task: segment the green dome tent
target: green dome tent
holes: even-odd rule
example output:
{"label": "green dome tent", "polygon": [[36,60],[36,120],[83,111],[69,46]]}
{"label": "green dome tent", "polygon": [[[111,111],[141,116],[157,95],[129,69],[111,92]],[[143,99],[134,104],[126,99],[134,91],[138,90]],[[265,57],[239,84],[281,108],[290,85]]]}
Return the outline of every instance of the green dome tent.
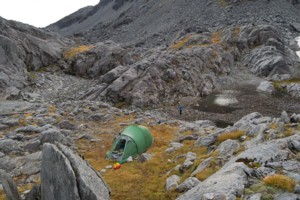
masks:
{"label": "green dome tent", "polygon": [[124,129],[122,133],[114,140],[111,150],[107,153],[106,157],[109,159],[113,159],[118,161],[119,163],[123,163],[127,161],[127,159],[131,156],[135,156],[143,153],[147,151],[147,149],[151,147],[153,140],[153,138],[150,132],[146,127],[142,126],[131,125]]}

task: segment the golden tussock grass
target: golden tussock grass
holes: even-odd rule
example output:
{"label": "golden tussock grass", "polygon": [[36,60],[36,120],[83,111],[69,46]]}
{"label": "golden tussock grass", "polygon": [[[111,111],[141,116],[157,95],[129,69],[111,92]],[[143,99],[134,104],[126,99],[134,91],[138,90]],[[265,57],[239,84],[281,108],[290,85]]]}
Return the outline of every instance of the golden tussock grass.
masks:
{"label": "golden tussock grass", "polygon": [[277,129],[278,125],[279,124],[274,123],[270,123],[269,126],[270,129]]}
{"label": "golden tussock grass", "polygon": [[211,166],[207,168],[206,168],[202,171],[196,174],[195,177],[201,181],[203,181],[213,174],[217,172],[221,167],[217,166],[213,165],[215,166]]}
{"label": "golden tussock grass", "polygon": [[25,118],[19,118],[18,121],[19,125],[25,126],[27,123]]}
{"label": "golden tussock grass", "polygon": [[53,105],[49,105],[48,108],[48,114],[54,114],[55,113],[57,109],[56,106]]}
{"label": "golden tussock grass", "polygon": [[189,40],[191,36],[187,36],[183,38],[172,45],[171,48],[172,49],[178,50],[182,48]]}
{"label": "golden tussock grass", "polygon": [[219,44],[221,42],[221,38],[222,36],[220,31],[214,31],[216,32],[212,32],[211,37],[211,43],[214,44]]}
{"label": "golden tussock grass", "polygon": [[5,190],[0,190],[0,200],[6,200],[6,195],[4,191]]}
{"label": "golden tussock grass", "polygon": [[275,175],[268,176],[263,179],[263,182],[267,185],[275,187],[286,190],[290,192],[293,192],[296,184],[295,180],[284,175],[277,174],[273,174]]}
{"label": "golden tussock grass", "polygon": [[94,46],[81,45],[83,46],[74,47],[65,52],[64,53],[64,59],[68,59],[74,57],[79,53],[85,52],[90,50],[94,48]]}
{"label": "golden tussock grass", "polygon": [[245,131],[239,130],[236,131],[227,133],[224,133],[218,136],[218,142],[222,142],[228,139],[238,139],[245,134]]}

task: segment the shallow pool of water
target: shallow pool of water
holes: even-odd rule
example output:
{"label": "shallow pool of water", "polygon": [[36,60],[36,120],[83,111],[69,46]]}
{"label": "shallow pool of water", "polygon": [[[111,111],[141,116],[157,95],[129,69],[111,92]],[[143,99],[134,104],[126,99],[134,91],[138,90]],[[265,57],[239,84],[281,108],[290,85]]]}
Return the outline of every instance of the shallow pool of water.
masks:
{"label": "shallow pool of water", "polygon": [[237,110],[244,109],[248,107],[254,107],[258,106],[266,101],[271,98],[282,98],[277,95],[270,95],[262,93],[257,91],[255,86],[245,86],[238,89],[232,90],[222,90],[215,92],[204,98],[194,108],[200,111],[211,113],[215,113],[224,114],[231,113]]}

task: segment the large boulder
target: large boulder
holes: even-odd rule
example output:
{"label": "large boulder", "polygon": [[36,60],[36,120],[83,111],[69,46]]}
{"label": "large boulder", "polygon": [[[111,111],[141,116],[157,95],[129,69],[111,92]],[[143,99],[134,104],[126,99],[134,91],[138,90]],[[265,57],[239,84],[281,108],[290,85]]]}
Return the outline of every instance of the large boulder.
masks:
{"label": "large boulder", "polygon": [[200,182],[197,178],[193,177],[188,177],[190,178],[187,178],[184,182],[180,184],[176,190],[176,191],[181,192],[185,192],[198,185]]}
{"label": "large boulder", "polygon": [[56,145],[47,143],[43,147],[43,155],[41,171],[41,192],[42,200],[59,199],[89,200],[108,199],[110,193],[109,189],[103,180],[101,176],[88,165],[81,157],[74,153],[67,147],[60,144]]}
{"label": "large boulder", "polygon": [[86,200],[88,200],[109,199],[109,194],[110,192],[108,187],[101,176],[94,170],[78,155],[73,153],[72,150],[65,146],[60,144],[58,144],[58,146],[61,151],[69,160],[74,171],[75,172],[78,186],[80,198]]}
{"label": "large boulder", "polygon": [[42,200],[70,199],[80,200],[80,198],[77,185],[76,176],[69,161],[63,153],[54,145],[46,143],[43,147],[43,153],[41,169],[41,188]]}
{"label": "large boulder", "polygon": [[230,157],[239,150],[240,146],[239,142],[235,140],[233,140],[229,139],[225,141],[220,144],[217,149],[219,153],[220,156],[229,157]]}
{"label": "large boulder", "polygon": [[251,169],[248,168],[245,164],[241,163],[235,163],[225,166],[217,172],[193,188],[177,198],[177,200],[182,200],[187,199],[191,200],[202,199],[206,199],[207,196],[212,196],[211,200],[212,199],[235,199],[237,195],[241,196],[245,187],[248,182],[248,177],[251,173]]}

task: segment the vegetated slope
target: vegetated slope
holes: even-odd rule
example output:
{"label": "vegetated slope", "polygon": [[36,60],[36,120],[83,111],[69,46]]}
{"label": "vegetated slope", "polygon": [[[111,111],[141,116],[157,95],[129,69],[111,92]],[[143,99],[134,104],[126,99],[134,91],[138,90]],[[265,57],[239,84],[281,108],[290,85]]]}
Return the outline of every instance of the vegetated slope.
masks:
{"label": "vegetated slope", "polygon": [[64,38],[56,33],[42,30],[19,22],[6,20],[0,17],[0,83],[0,99],[10,98],[14,96],[18,96],[20,90],[26,85],[28,85],[28,71],[37,70],[44,66],[52,64],[61,58],[63,49],[69,44],[72,43],[69,39]]}
{"label": "vegetated slope", "polygon": [[111,39],[117,42],[124,42],[145,43],[154,45],[167,43],[173,40],[175,35],[180,31],[186,29],[186,31],[200,31],[207,28],[219,28],[231,25],[260,24],[280,24],[283,28],[294,29],[290,26],[300,22],[298,1],[275,0],[267,1],[256,0],[248,1],[214,0],[174,0],[166,1],[144,0],[109,0],[101,1],[96,7],[81,10],[49,26],[49,29],[60,33],[66,36],[80,36],[86,42],[96,42]]}

